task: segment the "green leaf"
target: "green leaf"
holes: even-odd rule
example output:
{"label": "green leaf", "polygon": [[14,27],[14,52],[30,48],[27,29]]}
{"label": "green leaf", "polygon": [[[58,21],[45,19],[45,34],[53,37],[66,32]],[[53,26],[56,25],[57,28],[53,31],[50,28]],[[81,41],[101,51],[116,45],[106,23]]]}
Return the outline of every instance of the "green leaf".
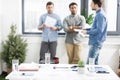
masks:
{"label": "green leaf", "polygon": [[81,13],[81,15],[85,17],[86,21],[87,24],[91,25],[92,24],[94,19],[93,14],[88,15],[88,16],[87,18],[86,9],[83,9]]}
{"label": "green leaf", "polygon": [[85,66],[84,61],[80,61],[82,60],[78,61],[78,66],[80,67],[84,67]]}

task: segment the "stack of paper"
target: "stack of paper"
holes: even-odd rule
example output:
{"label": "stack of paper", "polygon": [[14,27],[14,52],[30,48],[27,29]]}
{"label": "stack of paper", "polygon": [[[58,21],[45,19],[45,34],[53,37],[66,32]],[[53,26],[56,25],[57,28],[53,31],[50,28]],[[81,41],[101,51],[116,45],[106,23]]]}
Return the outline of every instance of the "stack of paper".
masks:
{"label": "stack of paper", "polygon": [[19,71],[38,71],[39,70],[39,66],[34,64],[23,64],[19,66]]}
{"label": "stack of paper", "polygon": [[57,22],[56,19],[53,18],[49,16],[47,16],[45,21],[45,25],[48,27],[55,26],[56,22]]}
{"label": "stack of paper", "polygon": [[95,72],[98,73],[109,73],[109,72],[106,68],[102,67],[95,67]]}

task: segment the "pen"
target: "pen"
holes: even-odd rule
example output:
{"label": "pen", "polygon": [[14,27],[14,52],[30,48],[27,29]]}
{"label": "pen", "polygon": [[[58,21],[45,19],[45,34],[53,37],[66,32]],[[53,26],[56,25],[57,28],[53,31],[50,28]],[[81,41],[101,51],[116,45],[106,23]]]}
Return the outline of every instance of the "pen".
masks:
{"label": "pen", "polygon": [[53,69],[59,68],[62,69],[68,69],[70,67],[53,67]]}
{"label": "pen", "polygon": [[79,71],[77,70],[71,70],[74,71]]}
{"label": "pen", "polygon": [[23,73],[20,75],[25,76],[33,76],[35,74],[31,73]]}
{"label": "pen", "polygon": [[109,74],[109,72],[103,71],[98,71],[95,73],[104,73]]}

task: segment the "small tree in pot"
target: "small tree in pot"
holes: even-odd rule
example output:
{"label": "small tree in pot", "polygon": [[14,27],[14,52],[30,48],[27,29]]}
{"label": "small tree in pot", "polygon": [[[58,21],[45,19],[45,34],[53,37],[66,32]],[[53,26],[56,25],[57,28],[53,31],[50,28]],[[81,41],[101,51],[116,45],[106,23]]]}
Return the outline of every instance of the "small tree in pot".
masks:
{"label": "small tree in pot", "polygon": [[16,25],[11,25],[11,31],[8,36],[8,40],[6,40],[6,41],[2,43],[2,49],[1,56],[3,60],[6,64],[7,68],[7,70],[11,70],[6,72],[9,72],[7,73],[11,72],[12,68],[12,59],[18,59],[19,60],[19,64],[20,63],[24,62],[26,54],[26,49],[27,45],[26,40],[23,40],[20,35],[16,34]]}

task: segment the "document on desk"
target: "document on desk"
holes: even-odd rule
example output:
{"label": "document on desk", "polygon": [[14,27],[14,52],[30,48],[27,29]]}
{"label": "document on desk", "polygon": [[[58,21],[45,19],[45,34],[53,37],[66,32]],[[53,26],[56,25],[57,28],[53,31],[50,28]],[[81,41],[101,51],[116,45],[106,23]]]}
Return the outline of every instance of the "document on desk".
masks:
{"label": "document on desk", "polygon": [[55,26],[56,22],[57,22],[56,19],[53,18],[49,16],[47,16],[45,21],[45,25],[48,27]]}
{"label": "document on desk", "polygon": [[109,73],[109,72],[106,68],[102,67],[95,67],[95,72],[98,73]]}
{"label": "document on desk", "polygon": [[39,70],[39,66],[36,64],[21,64],[19,67],[19,71],[38,71]]}
{"label": "document on desk", "polygon": [[108,73],[106,74],[110,73],[106,68],[102,67],[88,67],[88,69],[87,67],[88,71],[98,73],[103,73],[101,74]]}

